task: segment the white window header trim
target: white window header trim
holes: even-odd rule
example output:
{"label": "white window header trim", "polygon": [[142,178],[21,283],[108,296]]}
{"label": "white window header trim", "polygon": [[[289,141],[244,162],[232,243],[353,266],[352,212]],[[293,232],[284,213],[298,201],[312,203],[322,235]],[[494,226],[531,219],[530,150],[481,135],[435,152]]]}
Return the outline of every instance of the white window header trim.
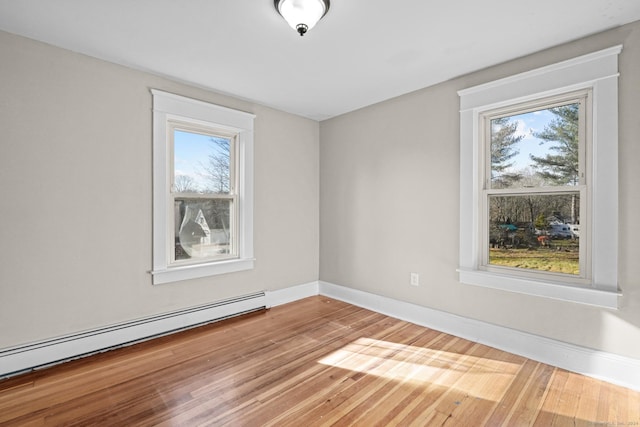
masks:
{"label": "white window header trim", "polygon": [[553,91],[558,88],[583,88],[585,84],[591,84],[601,79],[614,78],[618,76],[618,55],[622,52],[623,45],[618,45],[613,47],[511,76],[458,91],[461,101],[460,109],[463,111],[481,106],[485,106],[507,99],[511,100],[533,94],[540,96],[549,91]]}
{"label": "white window header trim", "polygon": [[174,115],[179,110],[180,116],[203,121],[210,123],[215,123],[251,131],[253,130],[255,116],[254,114],[241,111],[178,95],[154,89],[150,89],[153,95],[153,105],[154,111],[167,113],[169,115]]}

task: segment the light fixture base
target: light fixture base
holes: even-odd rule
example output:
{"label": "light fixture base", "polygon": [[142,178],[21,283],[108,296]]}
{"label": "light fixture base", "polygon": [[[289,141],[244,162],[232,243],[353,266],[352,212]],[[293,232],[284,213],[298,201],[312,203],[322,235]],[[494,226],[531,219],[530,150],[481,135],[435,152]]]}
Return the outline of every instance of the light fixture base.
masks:
{"label": "light fixture base", "polygon": [[274,0],[274,6],[277,11],[300,36],[304,35],[316,25],[326,14],[330,7],[330,0]]}
{"label": "light fixture base", "polygon": [[300,35],[300,36],[304,36],[304,35],[308,30],[308,26],[304,24],[298,24],[296,27],[296,29]]}

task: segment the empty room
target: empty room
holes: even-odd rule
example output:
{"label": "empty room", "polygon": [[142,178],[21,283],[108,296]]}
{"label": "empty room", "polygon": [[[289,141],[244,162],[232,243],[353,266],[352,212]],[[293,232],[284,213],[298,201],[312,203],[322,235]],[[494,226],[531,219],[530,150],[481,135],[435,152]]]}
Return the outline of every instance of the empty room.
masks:
{"label": "empty room", "polygon": [[94,0],[0,0],[0,425],[157,426],[398,426],[640,426],[640,3],[636,0],[511,2],[503,0],[449,2],[358,0]]}

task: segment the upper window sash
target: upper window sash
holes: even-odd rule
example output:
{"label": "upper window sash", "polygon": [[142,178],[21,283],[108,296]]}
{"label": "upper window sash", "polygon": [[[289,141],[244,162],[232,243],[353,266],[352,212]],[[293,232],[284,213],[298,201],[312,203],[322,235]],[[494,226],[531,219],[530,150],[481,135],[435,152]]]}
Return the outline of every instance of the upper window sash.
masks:
{"label": "upper window sash", "polygon": [[[481,170],[481,182],[485,191],[500,190],[507,192],[512,191],[517,188],[530,188],[539,189],[548,188],[551,192],[553,188],[583,186],[587,185],[586,160],[586,154],[591,145],[590,131],[591,121],[591,90],[587,90],[556,97],[546,98],[523,104],[480,113],[480,138],[484,160]],[[494,185],[492,157],[492,121],[496,120],[549,110],[559,107],[566,107],[571,105],[578,105],[578,138],[579,142],[578,153],[578,159],[577,182],[562,184],[545,183],[547,185],[539,185],[525,180],[515,181],[513,186],[506,186]]]}
{"label": "upper window sash", "polygon": [[[229,141],[229,190],[223,193],[232,194],[237,194],[238,183],[237,174],[238,166],[237,164],[238,156],[237,152],[239,132],[231,130],[208,126],[204,126],[199,122],[193,123],[172,119],[167,122],[167,129],[170,146],[169,148],[170,158],[170,179],[169,188],[172,193],[176,193],[175,178],[176,165],[175,164],[175,135],[176,131],[185,133],[196,134],[211,138],[218,138]],[[214,194],[222,194],[221,192],[215,191],[206,191],[206,189],[201,189],[195,193]],[[207,160],[203,159],[204,164]]]}

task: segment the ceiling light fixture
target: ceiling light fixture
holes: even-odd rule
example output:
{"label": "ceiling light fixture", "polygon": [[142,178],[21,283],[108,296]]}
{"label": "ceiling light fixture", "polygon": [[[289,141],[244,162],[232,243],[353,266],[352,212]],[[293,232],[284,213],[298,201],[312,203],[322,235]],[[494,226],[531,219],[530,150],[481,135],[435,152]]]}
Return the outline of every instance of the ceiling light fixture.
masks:
{"label": "ceiling light fixture", "polygon": [[302,36],[309,30],[313,28],[317,23],[328,11],[330,6],[330,0],[274,0],[275,7],[278,12],[288,23],[295,30]]}

